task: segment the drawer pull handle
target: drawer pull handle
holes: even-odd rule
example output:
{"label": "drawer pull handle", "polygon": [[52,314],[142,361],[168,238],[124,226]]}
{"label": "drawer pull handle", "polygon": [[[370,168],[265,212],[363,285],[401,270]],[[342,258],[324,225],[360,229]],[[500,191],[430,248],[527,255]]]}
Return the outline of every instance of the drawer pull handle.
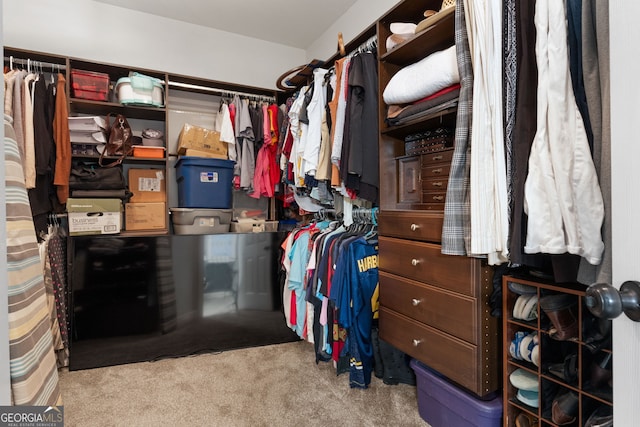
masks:
{"label": "drawer pull handle", "polygon": [[432,182],[432,186],[437,187],[441,187],[443,186],[443,182],[441,181],[435,181],[437,182]]}
{"label": "drawer pull handle", "polygon": [[444,200],[444,196],[435,196],[434,195],[433,200],[438,201],[442,201]]}
{"label": "drawer pull handle", "polygon": [[413,339],[413,345],[414,347],[418,347],[419,344],[423,342],[423,340],[421,339]]}
{"label": "drawer pull handle", "polygon": [[441,168],[437,168],[439,169],[435,169],[432,171],[435,175],[436,174],[442,173],[443,169]]}
{"label": "drawer pull handle", "polygon": [[418,265],[420,261],[419,260],[414,258],[414,259],[411,260],[411,262],[412,266],[416,266]]}
{"label": "drawer pull handle", "polygon": [[412,300],[412,305],[414,306],[418,306],[422,301],[422,299],[418,299],[414,298]]}
{"label": "drawer pull handle", "polygon": [[410,229],[415,232],[419,227],[420,226],[414,223],[412,225],[411,223]]}
{"label": "drawer pull handle", "polygon": [[443,156],[441,155],[435,155],[437,156],[433,156],[432,160],[434,161],[438,161],[443,159]]}

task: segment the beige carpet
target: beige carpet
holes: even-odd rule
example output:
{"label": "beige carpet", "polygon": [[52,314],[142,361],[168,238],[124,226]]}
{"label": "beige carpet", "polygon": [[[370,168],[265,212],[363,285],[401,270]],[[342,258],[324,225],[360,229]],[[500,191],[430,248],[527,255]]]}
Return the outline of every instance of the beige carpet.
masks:
{"label": "beige carpet", "polygon": [[390,387],[374,376],[369,389],[351,389],[348,384],[348,374],[336,376],[333,366],[322,362],[316,366],[312,345],[303,341],[180,358],[71,372],[65,371],[60,373],[60,383],[64,401],[65,426],[134,426],[138,427],[149,426],[351,426],[428,426],[417,413],[416,387],[402,384]]}

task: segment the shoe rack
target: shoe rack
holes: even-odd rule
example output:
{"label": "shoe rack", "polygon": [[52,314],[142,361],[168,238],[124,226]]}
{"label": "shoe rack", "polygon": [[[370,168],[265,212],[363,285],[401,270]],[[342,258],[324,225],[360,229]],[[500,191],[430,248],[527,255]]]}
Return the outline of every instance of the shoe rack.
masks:
{"label": "shoe rack", "polygon": [[537,426],[580,426],[613,425],[601,422],[609,417],[613,407],[611,381],[612,363],[610,322],[595,318],[584,305],[585,286],[578,284],[557,284],[530,276],[520,277],[508,275],[503,277],[503,373],[504,425],[520,427]]}

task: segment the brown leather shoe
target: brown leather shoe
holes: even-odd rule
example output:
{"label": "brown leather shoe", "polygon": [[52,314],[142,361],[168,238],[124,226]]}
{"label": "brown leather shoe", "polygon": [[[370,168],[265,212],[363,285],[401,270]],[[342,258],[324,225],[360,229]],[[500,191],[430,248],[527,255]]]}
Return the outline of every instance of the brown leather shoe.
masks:
{"label": "brown leather shoe", "polygon": [[577,312],[577,297],[567,294],[557,294],[555,295],[549,295],[541,298],[539,302],[540,307],[552,322],[553,327],[548,331],[551,338],[562,341],[574,339],[578,338],[579,326]]}
{"label": "brown leather shoe", "polygon": [[516,427],[533,427],[537,425],[537,420],[531,415],[527,413],[522,412],[516,417],[515,422]]}
{"label": "brown leather shoe", "polygon": [[554,399],[552,406],[552,421],[559,425],[564,425],[573,423],[576,419],[578,411],[579,403],[578,395],[572,391],[565,393]]}

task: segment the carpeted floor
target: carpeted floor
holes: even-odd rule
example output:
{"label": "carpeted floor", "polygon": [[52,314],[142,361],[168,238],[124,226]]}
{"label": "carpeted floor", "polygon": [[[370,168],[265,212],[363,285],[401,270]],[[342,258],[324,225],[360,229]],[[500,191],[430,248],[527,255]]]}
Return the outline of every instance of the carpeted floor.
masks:
{"label": "carpeted floor", "polygon": [[368,389],[351,389],[348,384],[348,374],[337,376],[333,367],[326,363],[316,364],[312,345],[303,341],[255,347],[217,353],[77,371],[64,371],[59,374],[64,403],[65,426],[137,426],[252,426],[412,426],[429,427],[418,414],[416,387],[402,384],[390,387],[374,376]]}

